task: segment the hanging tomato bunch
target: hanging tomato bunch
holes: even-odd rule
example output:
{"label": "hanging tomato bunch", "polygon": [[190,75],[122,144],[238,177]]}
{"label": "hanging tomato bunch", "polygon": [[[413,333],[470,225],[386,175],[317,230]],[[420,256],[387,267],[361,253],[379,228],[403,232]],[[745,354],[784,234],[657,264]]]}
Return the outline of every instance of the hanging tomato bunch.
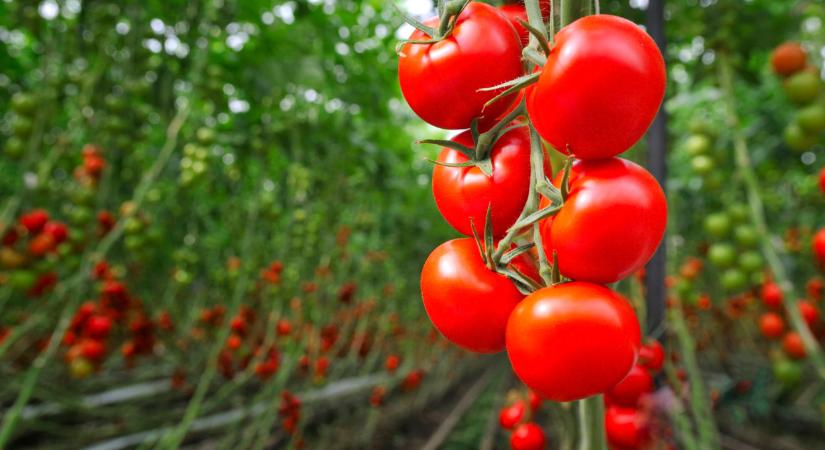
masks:
{"label": "hanging tomato bunch", "polygon": [[771,56],[771,65],[774,73],[783,78],[783,89],[786,97],[798,108],[793,120],[785,129],[784,134],[785,141],[790,149],[801,152],[805,151],[822,142],[821,138],[825,127],[825,108],[820,97],[823,88],[823,84],[818,71],[815,67],[809,64],[806,52],[798,42],[786,42],[775,48]]}
{"label": "hanging tomato bunch", "polygon": [[[421,287],[424,306],[435,327],[454,344],[478,353],[507,352],[516,375],[542,398],[569,402],[601,394],[619,384],[636,365],[641,344],[640,324],[629,301],[605,285],[621,280],[642,269],[661,243],[667,219],[666,198],[656,179],[641,166],[618,157],[640,140],[656,115],[664,96],[666,80],[664,61],[654,41],[638,26],[623,18],[606,15],[586,16],[565,25],[554,37],[545,31],[545,18],[552,13],[537,2],[527,3],[528,25],[522,5],[507,5],[500,10],[479,2],[441,2],[438,18],[423,22],[407,17],[416,30],[399,47],[399,81],[405,98],[416,115],[435,127],[465,130],[451,140],[421,141],[444,147],[434,164],[433,191],[436,203],[446,222],[466,237],[444,243],[433,251],[422,268]],[[564,168],[553,178],[544,142],[569,157]],[[534,435],[520,428],[513,433],[513,448],[535,448],[516,444],[521,434]]]}

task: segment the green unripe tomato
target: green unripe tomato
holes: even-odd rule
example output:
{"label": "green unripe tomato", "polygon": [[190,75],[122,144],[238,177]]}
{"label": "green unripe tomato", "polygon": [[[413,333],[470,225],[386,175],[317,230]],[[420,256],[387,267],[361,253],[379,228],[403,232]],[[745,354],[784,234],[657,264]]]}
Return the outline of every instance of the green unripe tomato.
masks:
{"label": "green unripe tomato", "polygon": [[764,267],[764,261],[760,253],[753,250],[749,250],[739,255],[738,262],[739,268],[745,272],[750,274],[758,272]]}
{"label": "green unripe tomato", "polygon": [[26,270],[17,270],[9,273],[8,280],[9,285],[16,289],[25,290],[23,289],[28,289],[35,283],[36,279],[36,275],[32,271]]}
{"label": "green unripe tomato", "polygon": [[747,286],[748,278],[746,274],[737,268],[731,268],[724,271],[721,278],[722,287],[729,292],[735,292],[743,290]]}
{"label": "green unripe tomato", "polygon": [[4,150],[6,154],[10,157],[17,158],[21,156],[25,153],[26,147],[25,142],[17,136],[11,136],[6,142]]}
{"label": "green unripe tomato", "polygon": [[715,169],[715,162],[710,156],[706,155],[699,155],[691,158],[691,166],[694,171],[695,172],[700,175],[706,175]]}
{"label": "green unripe tomato", "polygon": [[203,127],[205,128],[199,128],[196,132],[196,137],[199,142],[203,145],[209,145],[215,142],[216,132],[212,129]]}
{"label": "green unripe tomato", "polygon": [[709,214],[704,221],[704,230],[711,236],[717,238],[723,238],[728,236],[731,230],[732,225],[730,217],[723,212]]}
{"label": "green unripe tomato", "polygon": [[733,246],[727,243],[715,243],[708,249],[708,258],[713,265],[720,268],[730,268],[736,261],[737,255],[736,250]]}
{"label": "green unripe tomato", "polygon": [[684,279],[680,279],[674,286],[678,296],[682,299],[686,299],[690,298],[694,290],[693,284],[690,280]]}
{"label": "green unripe tomato", "polygon": [[793,75],[786,80],[783,85],[786,96],[793,102],[800,105],[809,103],[816,99],[821,90],[822,82],[818,75],[810,71],[804,70]]}
{"label": "green unripe tomato", "polygon": [[125,249],[132,251],[136,251],[144,247],[145,241],[144,237],[140,235],[128,235],[124,237],[123,241]]}
{"label": "green unripe tomato", "polygon": [[689,156],[696,156],[708,153],[712,145],[711,140],[707,135],[701,134],[694,134],[689,136],[685,143],[685,150]]}
{"label": "green unripe tomato", "polygon": [[93,216],[92,212],[88,207],[78,205],[70,209],[69,218],[72,224],[77,225],[84,225],[90,222]]}
{"label": "green unripe tomato", "polygon": [[813,104],[802,109],[798,112],[795,121],[805,132],[812,135],[816,135],[825,130],[825,106],[818,104]]}
{"label": "green unripe tomato", "polygon": [[31,116],[34,111],[35,111],[37,104],[34,96],[30,94],[21,92],[14,95],[11,100],[11,109],[18,114],[26,116]]}
{"label": "green unripe tomato", "polygon": [[773,364],[773,372],[774,376],[784,387],[788,388],[793,387],[801,381],[802,377],[802,368],[798,363],[785,359],[780,359]]}
{"label": "green unripe tomato", "polygon": [[734,223],[740,224],[744,223],[748,221],[750,217],[750,210],[747,204],[736,203],[730,206],[727,212],[730,217]]}
{"label": "green unripe tomato", "polygon": [[33,122],[28,118],[24,116],[15,115],[11,122],[11,130],[14,135],[20,137],[26,137],[30,135],[32,131],[33,127]]}
{"label": "green unripe tomato", "polygon": [[750,225],[744,224],[736,227],[734,231],[735,241],[740,245],[747,248],[752,248],[756,246],[759,242],[759,235],[756,229]]}
{"label": "green unripe tomato", "polygon": [[817,144],[817,136],[806,133],[798,123],[792,122],[784,130],[783,135],[786,145],[791,149],[798,152],[806,151]]}

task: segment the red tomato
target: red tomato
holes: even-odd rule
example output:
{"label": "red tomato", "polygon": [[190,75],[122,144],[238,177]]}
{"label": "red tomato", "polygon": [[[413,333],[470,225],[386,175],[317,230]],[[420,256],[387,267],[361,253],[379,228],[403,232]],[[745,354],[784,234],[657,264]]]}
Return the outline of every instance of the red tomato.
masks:
{"label": "red tomato", "polygon": [[505,349],[505,331],[510,313],[524,296],[520,293],[509,279],[488,269],[485,265],[474,240],[469,237],[446,242],[434,250],[425,262],[421,277],[421,288],[424,305],[430,319],[438,330],[449,340],[466,349],[481,353],[494,353]]}
{"label": "red tomato", "polygon": [[40,232],[49,220],[49,213],[42,209],[34,209],[22,215],[19,220],[20,224],[31,234],[36,234]]}
{"label": "red tomato", "polygon": [[605,429],[608,441],[612,448],[627,450],[632,450],[644,448],[651,440],[651,436],[644,417],[635,409],[612,406],[607,409],[605,416]]}
{"label": "red tomato", "polygon": [[[570,176],[570,193],[561,211],[554,217],[543,221],[541,233],[546,254],[552,261],[554,250],[558,252],[559,267],[561,274],[574,280],[602,283],[611,283],[625,278],[644,266],[655,252],[664,234],[667,217],[667,206],[665,196],[657,181],[645,169],[634,163],[618,157],[595,161],[578,161],[573,165]],[[556,185],[561,185],[561,174],[555,180]]]}
{"label": "red tomato", "polygon": [[543,450],[546,446],[546,438],[543,429],[534,423],[527,423],[520,426],[511,434],[510,443],[512,450]]}
{"label": "red tomato", "polygon": [[389,355],[385,362],[385,367],[390,374],[394,373],[400,365],[400,358],[396,355]]}
{"label": "red tomato", "polygon": [[778,309],[782,307],[783,301],[783,294],[781,289],[775,282],[767,282],[762,286],[761,293],[762,302],[765,306],[774,309]]}
{"label": "red tomato", "polygon": [[656,340],[649,340],[646,344],[642,346],[639,352],[639,360],[638,362],[639,366],[643,367],[653,372],[658,372],[663,367],[665,355],[664,350],[660,342]]}
{"label": "red tomato", "polygon": [[818,309],[810,302],[806,300],[800,300],[797,305],[802,316],[804,320],[809,327],[812,326],[818,322],[820,318],[820,313]]}
{"label": "red tomato", "polygon": [[52,236],[56,244],[60,244],[66,240],[68,236],[68,229],[66,225],[60,222],[54,221],[47,223],[43,228],[43,233],[48,234]]}
{"label": "red tomato", "polygon": [[543,402],[543,399],[537,394],[531,390],[529,390],[528,397],[531,410],[534,412],[538,410]]}
{"label": "red tomato", "polygon": [[820,266],[825,267],[825,227],[824,229],[819,230],[814,237],[812,246],[814,254]]}
{"label": "red tomato", "polygon": [[291,333],[291,324],[288,320],[284,319],[279,319],[276,325],[277,335],[282,337],[287,336]]}
{"label": "red tomato", "polygon": [[614,405],[632,408],[636,407],[641,397],[653,391],[653,378],[646,369],[636,365],[630,371],[624,379],[606,392],[606,399],[609,404]]}
{"label": "red tomato", "polygon": [[[495,237],[502,237],[520,216],[528,196],[530,187],[530,141],[529,132],[525,126],[509,131],[498,140],[492,150],[491,156],[493,167],[492,177],[487,177],[478,167],[449,167],[436,164],[433,173],[433,193],[438,208],[445,220],[459,232],[472,237],[471,218],[479,234],[483,233],[488,205],[492,208],[492,223]],[[437,159],[443,163],[462,163],[469,160],[466,156],[455,150],[444,148]],[[474,146],[471,133],[467,131],[455,137],[453,141],[470,147]],[[547,175],[553,174],[548,162],[545,166]]]}
{"label": "red tomato", "polygon": [[112,321],[108,316],[96,315],[89,318],[85,325],[85,331],[87,336],[91,338],[100,340],[108,337],[112,327]]}
{"label": "red tomato", "polygon": [[[483,105],[504,90],[479,92],[479,89],[495,86],[519,77],[523,72],[520,39],[507,18],[493,7],[482,3],[471,2],[458,18],[452,33],[449,37],[435,44],[407,44],[402,48],[398,69],[402,93],[414,112],[425,121],[437,127],[447,129],[469,129],[473,119],[481,117],[497,117],[509,107],[515,99],[514,95],[496,102],[485,109]],[[426,40],[431,37],[416,29],[411,36],[410,40]],[[437,20],[429,20],[426,25],[437,26]]]}
{"label": "red tomato", "polygon": [[102,341],[94,340],[88,339],[90,340],[85,340],[80,344],[81,351],[80,352],[82,357],[88,360],[95,362],[99,362],[104,358],[106,353],[106,349],[105,345]]}
{"label": "red tomato", "polygon": [[[504,4],[498,8],[509,20],[519,35],[523,46],[526,46],[529,42],[530,33],[527,29],[523,27],[518,19],[529,22],[525,6],[522,4]],[[541,0],[540,6],[543,17],[548,17],[550,10],[550,0]]]}
{"label": "red tomato", "polygon": [[52,235],[47,233],[40,233],[31,240],[29,244],[29,253],[34,256],[41,257],[53,250],[57,245]]}
{"label": "red tomato", "polygon": [[795,42],[786,42],[776,47],[771,54],[771,64],[774,72],[779,75],[787,76],[804,69],[807,63],[807,57],[805,52],[799,44]]}
{"label": "red tomato", "polygon": [[557,150],[571,153],[581,159],[599,159],[617,155],[627,150],[639,140],[649,127],[663,100],[666,86],[666,77],[664,61],[654,41],[637,25],[623,18],[609,15],[596,15],[582,18],[563,28],[556,36],[555,44],[543,69],[541,77],[527,100],[528,113],[539,133]]}
{"label": "red tomato", "polygon": [[825,167],[823,167],[820,172],[819,175],[819,186],[821,191],[825,196]]}
{"label": "red tomato", "polygon": [[762,335],[769,339],[778,339],[784,331],[785,327],[784,319],[778,314],[773,312],[769,312],[761,315],[759,319],[759,327]]}
{"label": "red tomato", "polygon": [[823,294],[823,290],[825,290],[825,284],[821,279],[817,278],[811,278],[806,285],[806,289],[809,297],[814,300],[820,300]]}
{"label": "red tomato", "polygon": [[502,428],[510,430],[517,426],[521,422],[525,415],[525,406],[522,401],[518,401],[510,406],[501,409],[499,415],[499,423]]}
{"label": "red tomato", "polygon": [[544,398],[556,401],[572,401],[604,392],[622,380],[634,365],[640,345],[641,333],[633,308],[623,297],[603,286],[585,282],[572,282],[538,290],[526,298],[515,308],[507,324],[507,351],[514,370],[525,384]]}
{"label": "red tomato", "polygon": [[804,359],[806,356],[806,350],[801,337],[796,331],[791,331],[786,333],[782,342],[783,349],[792,359]]}

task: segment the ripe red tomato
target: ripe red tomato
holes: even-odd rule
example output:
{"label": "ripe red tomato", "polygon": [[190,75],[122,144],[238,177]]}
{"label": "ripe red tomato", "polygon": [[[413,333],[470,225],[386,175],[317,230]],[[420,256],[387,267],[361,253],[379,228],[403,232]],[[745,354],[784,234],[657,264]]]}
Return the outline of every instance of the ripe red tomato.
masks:
{"label": "ripe red tomato", "polygon": [[819,230],[814,237],[812,246],[814,254],[820,266],[825,267],[825,227],[824,229]]}
{"label": "ripe red tomato", "polygon": [[527,100],[528,113],[537,131],[557,150],[571,153],[581,159],[598,159],[614,156],[627,150],[639,140],[649,127],[663,100],[666,86],[666,77],[664,61],[654,41],[637,25],[623,18],[609,15],[596,15],[582,18],[565,27],[556,35],[555,44],[543,69],[541,77]]}
{"label": "ripe red tomato", "polygon": [[783,294],[781,289],[775,282],[767,282],[763,284],[761,291],[761,296],[763,304],[767,307],[774,309],[778,309],[782,307],[783,301]]}
{"label": "ripe red tomato", "polygon": [[625,378],[606,392],[606,399],[609,404],[614,405],[632,408],[636,407],[641,397],[653,391],[653,378],[646,369],[636,365],[630,371]]}
{"label": "ripe red tomato", "polygon": [[824,196],[825,194],[825,167],[823,167],[820,172],[819,175],[819,187]]}
{"label": "ripe red tomato", "polygon": [[105,344],[101,341],[89,339],[83,341],[80,345],[81,350],[80,352],[82,357],[88,360],[95,362],[99,362],[104,358],[106,353],[106,349]]}
{"label": "ripe red tomato", "polygon": [[[515,99],[515,95],[500,100],[485,109],[483,105],[504,90],[479,92],[479,89],[495,86],[519,77],[523,72],[521,57],[521,41],[508,19],[492,6],[472,1],[458,18],[452,33],[449,37],[435,44],[407,44],[403,46],[399,59],[399,79],[403,95],[415,113],[425,121],[437,127],[447,129],[468,129],[473,119],[481,117],[497,117],[510,106]],[[410,40],[426,40],[430,37],[416,29],[411,36]],[[438,26],[436,19],[426,22],[430,26]]]}
{"label": "ripe red tomato", "polygon": [[85,331],[87,336],[93,339],[101,340],[107,338],[112,328],[112,322],[109,317],[101,315],[96,315],[89,318],[85,325]]}
{"label": "ripe red tomato", "polygon": [[499,423],[502,428],[511,430],[521,422],[525,415],[525,406],[523,401],[516,401],[514,404],[501,409],[499,415]]}
{"label": "ripe red tomato", "polygon": [[[558,261],[561,274],[574,280],[609,283],[625,278],[644,266],[655,252],[664,234],[667,217],[667,206],[665,196],[657,181],[645,169],[634,163],[618,157],[595,161],[578,161],[573,165],[570,175],[570,193],[561,211],[554,217],[543,221],[541,231],[544,248],[551,261],[554,250],[558,252]],[[561,176],[557,176],[555,184],[561,185]]]}
{"label": "ripe red tomato", "polygon": [[818,309],[810,302],[806,300],[800,300],[797,305],[802,316],[807,325],[810,327],[817,323],[820,319],[820,313]]}
{"label": "ripe red tomato", "polygon": [[777,74],[783,76],[787,76],[804,69],[807,63],[807,57],[805,52],[799,44],[795,42],[786,42],[776,47],[771,54],[771,63],[773,71]]}
{"label": "ripe red tomato", "polygon": [[510,443],[512,450],[544,450],[546,445],[546,438],[543,429],[534,423],[527,423],[520,426],[511,434]]}
{"label": "ripe red tomato", "polygon": [[[508,228],[514,224],[523,210],[530,188],[530,141],[529,132],[525,126],[510,131],[501,136],[492,149],[491,157],[493,166],[493,177],[487,177],[478,167],[450,167],[436,164],[433,173],[433,193],[438,208],[445,220],[459,232],[472,237],[471,218],[479,234],[483,233],[488,206],[490,206],[494,236],[498,238],[506,234]],[[438,158],[438,162],[447,163],[462,163],[469,160],[461,152],[444,147]],[[455,137],[453,141],[470,147],[474,146],[471,133],[467,131]],[[548,175],[553,174],[548,163],[544,166]]]}
{"label": "ripe red tomato", "polygon": [[786,333],[782,342],[783,349],[792,359],[804,359],[807,353],[801,337],[796,331],[791,331]]}
{"label": "ripe red tomato", "polygon": [[41,257],[55,249],[57,244],[53,236],[47,233],[40,233],[31,240],[29,244],[29,253],[34,256]]}
{"label": "ripe red tomato", "polygon": [[446,242],[434,250],[426,260],[421,274],[421,288],[424,305],[430,319],[438,330],[449,340],[466,349],[481,353],[494,353],[505,349],[505,331],[510,313],[524,296],[520,293],[509,279],[488,269],[485,265],[474,240],[469,237]]}
{"label": "ripe red tomato", "polygon": [[51,235],[57,245],[58,245],[65,241],[68,237],[68,229],[66,225],[61,222],[53,221],[49,221],[43,228],[43,233]]}
{"label": "ripe red tomato", "polygon": [[[508,18],[520,37],[523,46],[526,46],[529,42],[530,33],[527,29],[523,27],[518,19],[528,22],[528,17],[525,6],[520,3],[515,3],[513,4],[505,4],[499,7],[499,10]],[[550,10],[550,0],[542,0],[540,3],[541,12],[544,17],[548,17]]]}
{"label": "ripe red tomato", "polygon": [[31,234],[36,234],[40,232],[49,220],[49,213],[42,209],[34,209],[22,215],[19,220],[20,224]]}
{"label": "ripe red tomato", "polygon": [[778,314],[773,312],[769,312],[761,315],[759,319],[759,327],[763,336],[769,339],[778,339],[784,331],[785,327],[784,319]]}
{"label": "ripe red tomato", "polygon": [[507,351],[514,370],[525,384],[544,398],[556,401],[571,401],[602,393],[622,380],[634,365],[640,345],[641,333],[633,308],[622,296],[601,285],[584,282],[572,282],[538,290],[531,294],[516,307],[507,324]]}
{"label": "ripe red tomato", "polygon": [[400,358],[396,355],[389,355],[386,359],[385,363],[385,367],[388,372],[392,374],[396,371],[400,364]]}
{"label": "ripe red tomato", "polygon": [[611,447],[624,450],[632,450],[644,448],[650,441],[652,437],[646,423],[645,417],[635,409],[612,406],[607,409],[605,416],[605,429],[608,441]]}
{"label": "ripe red tomato", "polygon": [[664,365],[665,352],[660,342],[656,340],[651,339],[640,348],[639,355],[638,365],[652,372],[658,372]]}

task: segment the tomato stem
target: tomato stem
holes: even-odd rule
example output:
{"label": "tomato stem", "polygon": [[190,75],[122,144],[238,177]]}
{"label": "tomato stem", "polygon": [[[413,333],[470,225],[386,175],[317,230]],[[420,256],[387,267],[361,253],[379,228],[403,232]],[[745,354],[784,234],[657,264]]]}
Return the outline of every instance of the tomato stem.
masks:
{"label": "tomato stem", "polygon": [[607,446],[604,422],[604,402],[602,396],[598,395],[578,401],[578,424],[580,433],[579,450],[608,450]]}

